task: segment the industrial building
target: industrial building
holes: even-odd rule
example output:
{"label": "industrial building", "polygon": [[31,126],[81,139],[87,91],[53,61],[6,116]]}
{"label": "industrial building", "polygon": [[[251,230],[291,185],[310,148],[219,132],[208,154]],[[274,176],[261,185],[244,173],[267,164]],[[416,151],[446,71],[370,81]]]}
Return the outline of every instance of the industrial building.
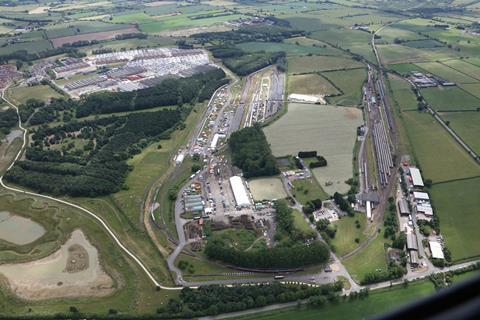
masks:
{"label": "industrial building", "polygon": [[420,203],[422,204],[417,204],[416,209],[418,213],[421,213],[425,215],[426,216],[433,216],[433,209],[430,204],[426,203]]}
{"label": "industrial building", "polygon": [[410,215],[411,212],[410,211],[408,204],[406,200],[402,198],[402,199],[399,200],[398,205],[400,214],[406,216]]}
{"label": "industrial building", "polygon": [[424,187],[424,183],[419,169],[414,167],[410,167],[409,170],[412,179],[412,183],[414,187],[418,187],[422,188]]}
{"label": "industrial building", "polygon": [[249,207],[251,206],[251,202],[249,197],[244,182],[243,184],[243,179],[239,176],[232,176],[229,180],[231,188],[232,189],[235,200],[237,207]]}
{"label": "industrial building", "polygon": [[436,241],[429,241],[429,245],[432,256],[432,258],[439,259],[445,259],[442,247],[440,243]]}
{"label": "industrial building", "polygon": [[406,234],[407,246],[407,250],[409,251],[413,250],[418,251],[418,244],[416,235],[412,232]]}
{"label": "industrial building", "polygon": [[422,192],[413,192],[413,194],[415,201],[422,202],[428,202],[430,201],[428,193]]}
{"label": "industrial building", "polygon": [[410,265],[414,267],[417,267],[419,264],[419,259],[418,252],[414,250],[413,250],[409,252],[410,260]]}

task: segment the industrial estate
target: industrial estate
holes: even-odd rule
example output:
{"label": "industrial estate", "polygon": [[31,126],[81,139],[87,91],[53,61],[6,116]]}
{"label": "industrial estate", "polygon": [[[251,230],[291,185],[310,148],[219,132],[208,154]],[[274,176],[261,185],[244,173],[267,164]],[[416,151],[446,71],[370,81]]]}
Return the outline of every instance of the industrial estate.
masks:
{"label": "industrial estate", "polygon": [[[480,268],[480,89],[480,6],[478,1],[271,0],[101,1],[0,0],[0,319],[202,318],[281,319],[363,319],[387,313],[477,275]],[[430,311],[433,319],[450,306],[446,305]]]}

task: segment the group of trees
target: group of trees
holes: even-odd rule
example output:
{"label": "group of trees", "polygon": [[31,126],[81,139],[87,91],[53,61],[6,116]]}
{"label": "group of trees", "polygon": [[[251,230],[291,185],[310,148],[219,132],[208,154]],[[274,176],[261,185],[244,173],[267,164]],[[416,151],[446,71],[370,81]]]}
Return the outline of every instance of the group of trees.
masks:
{"label": "group of trees", "polygon": [[[155,112],[134,113],[123,117],[113,117],[90,121],[70,123],[64,126],[50,128],[48,127],[41,128],[32,136],[33,142],[26,152],[26,160],[20,161],[4,176],[6,180],[28,187],[40,192],[46,192],[56,195],[87,196],[96,196],[109,194],[119,191],[122,187],[126,176],[129,170],[126,160],[135,154],[139,153],[148,143],[149,139],[167,138],[169,134],[182,119],[182,110],[163,110]],[[88,127],[94,129],[81,133],[87,136],[91,134],[96,143],[96,148],[86,155],[73,155],[55,150],[43,149],[44,145],[61,140],[69,134]],[[106,130],[93,130],[101,126],[107,126]]]}
{"label": "group of trees", "polygon": [[205,253],[209,259],[222,261],[229,264],[246,268],[261,269],[280,269],[297,268],[315,264],[323,264],[327,262],[329,258],[329,250],[324,243],[318,241],[314,241],[307,245],[303,244],[296,244],[290,247],[282,246],[276,246],[272,248],[264,248],[256,250],[244,251],[240,251],[231,246],[221,239],[217,238],[213,238],[207,242],[205,249]]}
{"label": "group of trees", "polygon": [[228,142],[232,155],[233,164],[242,170],[246,178],[261,176],[270,176],[278,174],[279,170],[277,166],[275,157],[272,155],[270,147],[264,134],[261,128],[257,123],[254,126],[245,128],[235,132],[231,136]]}
{"label": "group of trees", "polygon": [[386,270],[378,270],[374,272],[367,273],[364,278],[361,282],[362,285],[366,285],[400,278],[406,273],[406,269],[402,266],[394,262],[390,262]]}
{"label": "group of trees", "polygon": [[189,318],[205,316],[244,310],[278,303],[282,303],[306,299],[312,297],[318,297],[322,296],[329,297],[336,295],[342,290],[343,285],[340,281],[330,284],[322,285],[318,287],[312,287],[304,285],[288,285],[277,283],[257,285],[255,286],[236,286],[230,287],[211,285],[213,286],[204,286],[197,289],[186,288],[182,289],[178,299],[172,299],[167,303],[165,307],[161,307],[157,311],[161,317],[170,318],[174,317]]}
{"label": "group of trees", "polygon": [[314,168],[327,166],[327,160],[322,156],[316,156],[315,159],[317,159],[309,164],[309,168],[312,169]]}
{"label": "group of trees", "polygon": [[16,126],[18,121],[17,114],[15,110],[10,108],[5,111],[0,111],[0,134],[8,134],[12,128]]}
{"label": "group of trees", "polygon": [[274,202],[276,229],[275,240],[282,245],[292,245],[296,243],[303,243],[309,240],[315,239],[316,235],[314,231],[309,232],[305,232],[298,229],[294,224],[294,220],[293,211],[288,205],[287,200],[278,200]]}
{"label": "group of trees", "polygon": [[77,117],[84,117],[93,114],[100,114],[147,109],[161,106],[180,105],[188,103],[200,102],[210,98],[215,90],[228,82],[222,69],[216,68],[200,73],[187,78],[174,78],[166,79],[156,86],[140,90],[129,92],[102,92],[94,93],[83,98],[79,101],[76,110]]}
{"label": "group of trees", "polygon": [[396,210],[395,203],[393,197],[389,197],[389,204],[387,209],[385,213],[384,224],[384,237],[387,238],[391,238],[391,240],[395,240],[396,234],[398,230],[398,223],[396,215]]}
{"label": "group of trees", "polygon": [[336,204],[340,209],[341,210],[348,213],[349,215],[353,216],[354,213],[349,203],[340,193],[336,192],[335,191],[333,198],[333,199]]}
{"label": "group of trees", "polygon": [[50,57],[62,54],[65,54],[72,57],[82,57],[86,54],[79,52],[77,48],[69,47],[62,47],[51,49],[47,49],[47,50],[35,53],[28,52],[27,50],[19,50],[8,54],[0,55],[0,64],[8,63],[8,61],[13,60],[20,60],[24,62],[28,62],[36,60]]}
{"label": "group of trees", "polygon": [[277,52],[269,53],[261,51],[262,52],[249,53],[245,53],[238,55],[222,59],[223,64],[237,74],[241,76],[244,76],[254,72],[275,63],[286,56],[284,52]]}

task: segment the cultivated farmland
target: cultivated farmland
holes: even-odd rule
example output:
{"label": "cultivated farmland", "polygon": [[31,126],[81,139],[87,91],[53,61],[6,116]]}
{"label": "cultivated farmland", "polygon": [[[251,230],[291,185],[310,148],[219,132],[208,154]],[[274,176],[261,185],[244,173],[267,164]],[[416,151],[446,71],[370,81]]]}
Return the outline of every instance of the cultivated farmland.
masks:
{"label": "cultivated farmland", "polygon": [[336,191],[346,192],[350,187],[344,182],[353,176],[352,169],[352,154],[356,131],[356,127],[362,123],[361,113],[359,109],[327,106],[314,105],[290,103],[287,114],[265,129],[265,133],[275,156],[296,155],[299,151],[314,150],[327,159],[328,163],[327,167],[315,168],[313,171],[316,178],[327,193],[332,194]]}
{"label": "cultivated farmland", "polygon": [[442,113],[441,116],[444,120],[449,122],[449,125],[464,141],[467,144],[478,154],[480,154],[480,113],[476,112],[452,112],[448,113]]}
{"label": "cultivated farmland", "polygon": [[433,109],[440,111],[450,111],[471,110],[475,110],[480,107],[480,99],[479,99],[458,87],[441,87],[437,88],[430,88],[422,89],[421,93],[425,99]]}

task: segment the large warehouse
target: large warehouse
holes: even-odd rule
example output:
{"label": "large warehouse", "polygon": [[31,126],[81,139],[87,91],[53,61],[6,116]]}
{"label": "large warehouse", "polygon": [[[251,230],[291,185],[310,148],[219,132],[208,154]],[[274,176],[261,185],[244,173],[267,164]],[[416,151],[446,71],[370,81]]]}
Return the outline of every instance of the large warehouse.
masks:
{"label": "large warehouse", "polygon": [[237,207],[249,207],[251,204],[247,191],[243,182],[243,179],[239,176],[232,176],[229,180],[234,196],[236,203]]}
{"label": "large warehouse", "polygon": [[422,177],[419,169],[414,167],[410,167],[409,169],[411,177],[412,177],[412,182],[415,188],[416,187],[424,187],[424,185]]}

